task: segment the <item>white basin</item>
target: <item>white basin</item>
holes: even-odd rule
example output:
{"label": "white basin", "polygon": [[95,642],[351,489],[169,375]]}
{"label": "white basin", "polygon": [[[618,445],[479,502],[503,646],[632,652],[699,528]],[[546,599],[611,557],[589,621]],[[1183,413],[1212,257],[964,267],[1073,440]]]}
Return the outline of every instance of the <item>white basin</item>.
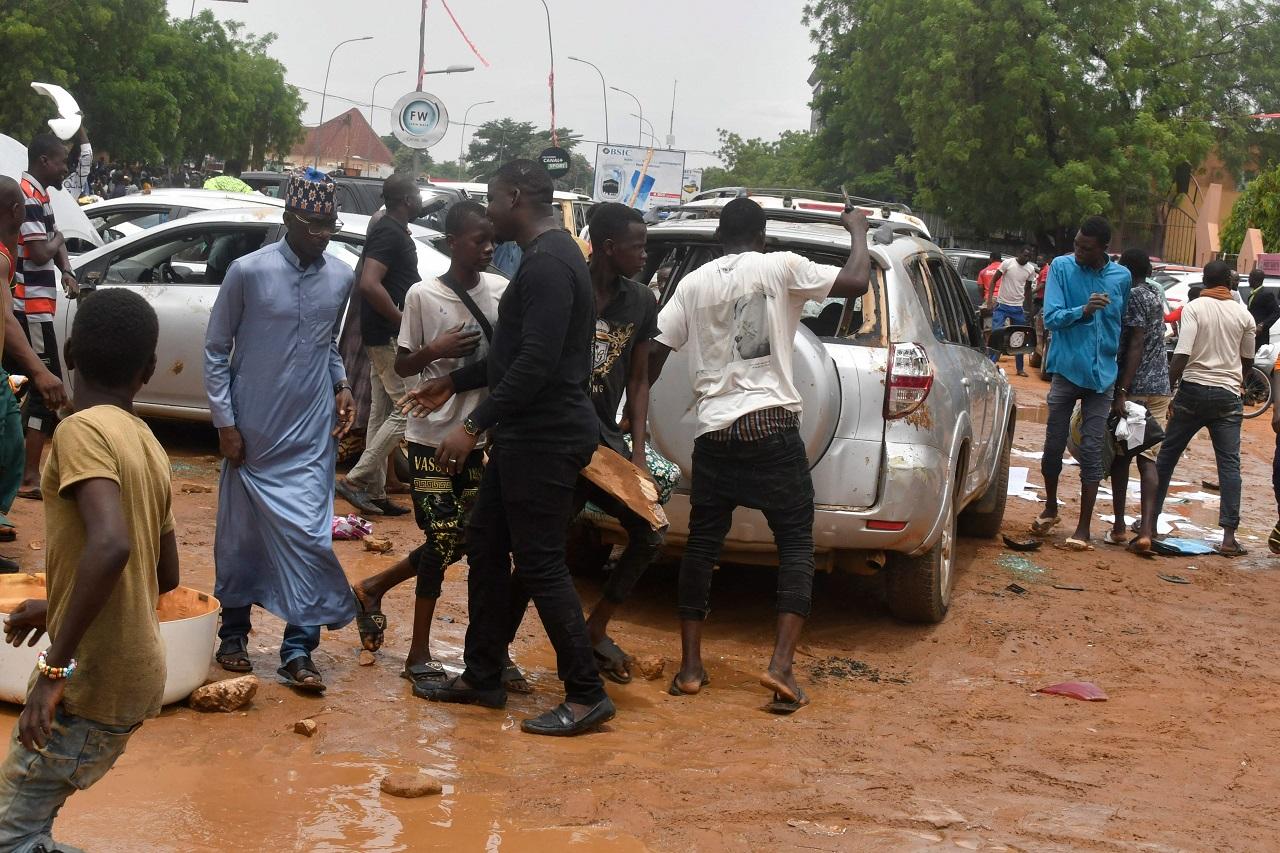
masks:
{"label": "white basin", "polygon": [[[207,680],[220,604],[212,595],[182,586],[160,596],[157,611],[166,657],[167,674],[163,698],[164,705],[181,701]],[[16,648],[8,644],[0,644],[0,701],[20,704],[24,702],[30,677],[35,667],[37,654],[50,645],[47,633],[36,646]],[[0,575],[0,613],[11,613],[23,600],[46,598],[44,574]]]}

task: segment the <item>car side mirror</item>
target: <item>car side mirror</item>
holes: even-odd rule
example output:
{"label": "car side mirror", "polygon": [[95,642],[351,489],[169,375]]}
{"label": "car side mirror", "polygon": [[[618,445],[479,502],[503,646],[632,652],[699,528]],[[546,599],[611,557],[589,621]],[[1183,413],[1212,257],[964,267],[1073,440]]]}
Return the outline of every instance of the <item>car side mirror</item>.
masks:
{"label": "car side mirror", "polygon": [[1036,346],[1036,334],[1034,328],[1029,326],[1008,326],[991,331],[988,336],[987,343],[987,348],[1005,355],[1017,355],[1034,353]]}

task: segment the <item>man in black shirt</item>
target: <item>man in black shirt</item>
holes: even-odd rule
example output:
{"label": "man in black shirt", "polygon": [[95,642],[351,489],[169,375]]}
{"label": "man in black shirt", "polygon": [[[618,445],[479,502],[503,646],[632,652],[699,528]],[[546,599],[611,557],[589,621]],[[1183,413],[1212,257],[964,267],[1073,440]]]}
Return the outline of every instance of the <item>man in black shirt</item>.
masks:
{"label": "man in black shirt", "polygon": [[406,418],[396,405],[408,391],[405,381],[395,373],[396,344],[405,297],[410,287],[420,280],[414,243],[407,224],[419,215],[422,200],[415,182],[408,174],[396,174],[385,181],[382,191],[387,213],[373,223],[366,239],[357,289],[363,301],[360,313],[361,334],[370,365],[372,397],[364,452],[346,476],[336,479],[336,492],[364,514],[403,515],[410,509],[391,503],[386,494],[386,466],[389,455],[398,448],[406,430]]}
{"label": "man in black shirt", "polygon": [[498,319],[487,361],[421,385],[406,406],[432,411],[456,392],[487,384],[491,394],[439,446],[435,460],[443,470],[457,474],[482,430],[493,429],[489,461],[467,529],[469,616],[464,652],[465,672],[425,695],[432,700],[503,707],[507,699],[500,678],[506,661],[512,582],[518,582],[530,594],[557,655],[558,672],[565,684],[566,702],[521,724],[526,733],[573,736],[611,720],[616,711],[598,674],[579,600],[565,562],[566,535],[579,471],[588,463],[599,440],[600,426],[588,394],[594,323],[590,275],[575,240],[562,227],[552,206],[553,184],[544,167],[530,160],[516,160],[502,167],[490,181],[488,212],[498,241],[516,240],[524,251],[522,261],[499,304]]}
{"label": "man in black shirt", "polygon": [[[644,269],[647,228],[640,212],[623,204],[605,203],[595,206],[590,222],[592,254],[589,268],[594,292],[595,326],[590,393],[599,424],[599,443],[648,473],[645,455],[649,393],[648,360],[651,341],[657,334],[657,303],[649,289],[630,278]],[[592,611],[586,625],[600,673],[621,685],[631,681],[626,655],[607,634],[608,623],[654,557],[662,541],[662,534],[653,530],[648,521],[583,477],[579,477],[572,517],[576,517],[588,501],[618,520],[628,534],[628,545],[604,584],[603,597]],[[527,608],[528,596],[517,594],[512,603],[509,639],[513,640]],[[618,422],[618,411],[625,392],[632,445],[628,449]]]}

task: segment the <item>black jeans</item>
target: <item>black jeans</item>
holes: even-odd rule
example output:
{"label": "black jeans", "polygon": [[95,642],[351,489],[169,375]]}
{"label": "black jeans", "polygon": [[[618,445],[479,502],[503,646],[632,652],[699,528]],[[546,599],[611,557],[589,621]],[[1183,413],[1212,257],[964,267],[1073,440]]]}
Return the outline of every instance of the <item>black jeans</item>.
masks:
{"label": "black jeans", "polygon": [[815,568],[813,535],[814,493],[803,442],[797,429],[793,428],[757,441],[718,441],[702,436],[695,441],[688,539],[680,571],[678,590],[678,608],[681,621],[707,619],[712,573],[732,522],[733,511],[740,505],[762,511],[772,531],[779,556],[779,568],[776,610],[808,617],[811,608],[812,586]]}
{"label": "black jeans", "polygon": [[538,453],[499,446],[493,448],[467,528],[469,619],[464,652],[466,682],[479,689],[499,689],[508,646],[511,587],[514,579],[529,593],[557,656],[558,675],[565,684],[566,700],[591,706],[607,696],[593,657],[581,605],[565,562],[566,538],[579,471],[591,460],[591,448],[575,453]]}
{"label": "black jeans", "polygon": [[[589,501],[605,513],[617,519],[627,533],[628,544],[605,581],[602,592],[605,599],[616,604],[623,604],[638,581],[655,557],[665,537],[662,532],[653,530],[649,522],[631,510],[624,504],[584,477],[580,477],[575,491],[573,508],[570,518],[575,520]],[[530,597],[521,583],[512,583],[509,610],[508,644],[514,640],[527,609]]]}
{"label": "black jeans", "polygon": [[1174,470],[1181,456],[1192,439],[1203,428],[1208,427],[1216,461],[1220,491],[1219,526],[1233,530],[1238,528],[1242,485],[1240,469],[1240,446],[1243,409],[1241,397],[1227,389],[1183,381],[1171,403],[1169,420],[1156,462],[1159,478],[1158,511],[1162,511]]}

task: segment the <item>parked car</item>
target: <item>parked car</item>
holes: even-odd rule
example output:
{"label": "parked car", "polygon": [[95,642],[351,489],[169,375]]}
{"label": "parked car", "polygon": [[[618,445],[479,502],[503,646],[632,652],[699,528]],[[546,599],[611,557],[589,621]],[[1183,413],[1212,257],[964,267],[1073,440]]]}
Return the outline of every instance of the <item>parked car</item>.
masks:
{"label": "parked car", "polygon": [[[669,210],[666,218],[718,218],[720,209],[735,197],[748,197],[760,204],[769,218],[792,221],[814,221],[837,222],[845,207],[843,195],[802,189],[737,187],[723,187],[701,191],[684,204]],[[895,231],[932,238],[925,222],[912,214],[911,209],[903,204],[851,196],[850,202],[864,212],[873,222],[890,222]]]}
{"label": "parked car", "polygon": [[[971,300],[976,308],[981,307],[984,300],[983,289],[977,280],[979,273],[990,264],[990,252],[967,249],[947,249],[943,252],[956,269],[962,280]],[[1006,259],[1010,256],[1002,256],[1002,260]]]}
{"label": "parked car", "polygon": [[[203,382],[204,340],[210,313],[220,285],[232,261],[284,236],[283,209],[268,206],[199,212],[126,237],[74,259],[72,265],[83,288],[125,287],[139,293],[151,303],[159,317],[160,334],[157,350],[158,370],[134,401],[141,415],[204,421],[211,419]],[[343,213],[343,229],[332,238],[327,251],[330,262],[340,262],[354,269],[362,249],[370,217]],[[411,224],[422,277],[437,276],[448,268],[449,260],[431,245],[440,235]],[[74,318],[76,304],[59,294],[60,339],[64,340]]]}
{"label": "parked car", "polygon": [[[385,179],[342,175],[330,175],[335,183],[338,211],[371,216],[383,208],[382,187]],[[465,197],[463,193],[436,185],[419,183],[419,187],[424,211],[414,224],[433,230],[443,230],[444,217],[450,205]],[[283,198],[290,176],[289,172],[247,172],[240,175],[242,179],[260,193],[275,198]]]}
{"label": "parked car", "polygon": [[239,208],[252,206],[283,207],[284,200],[255,193],[236,193],[184,188],[160,188],[146,194],[138,193],[114,199],[106,199],[84,206],[83,210],[105,245],[141,231],[200,211]]}
{"label": "parked car", "polygon": [[[874,270],[869,292],[858,300],[832,299],[806,305],[794,345],[795,380],[805,402],[801,428],[813,476],[816,515],[814,530],[819,567],[860,571],[884,569],[890,610],[900,618],[923,622],[940,622],[950,605],[955,572],[957,532],[989,537],[999,532],[1004,513],[1015,416],[1014,396],[1004,372],[991,362],[979,317],[956,271],[939,248],[921,237],[894,233],[886,223],[869,237]],[[688,535],[689,488],[695,419],[686,355],[673,352],[650,397],[650,434],[659,451],[680,466],[684,479],[665,509],[671,524],[666,546],[683,547]],[[649,227],[646,279],[665,305],[686,274],[721,255],[714,219],[671,220]],[[845,229],[830,223],[769,221],[765,232],[769,250],[793,250],[821,263],[844,265],[851,239]],[[761,512],[739,509],[726,539],[724,561],[772,564],[777,560],[770,530]],[[1029,329],[1011,327],[991,336],[998,350],[1012,353],[1011,340],[1022,350]],[[604,520],[597,529],[603,541],[616,541],[620,528]]]}
{"label": "parked car", "polygon": [[[581,235],[588,222],[589,212],[594,203],[590,197],[580,192],[556,190],[554,194],[554,203],[559,211],[566,230],[575,235]],[[460,191],[469,199],[483,204],[487,203],[487,184],[480,182],[433,181],[430,186]]]}

